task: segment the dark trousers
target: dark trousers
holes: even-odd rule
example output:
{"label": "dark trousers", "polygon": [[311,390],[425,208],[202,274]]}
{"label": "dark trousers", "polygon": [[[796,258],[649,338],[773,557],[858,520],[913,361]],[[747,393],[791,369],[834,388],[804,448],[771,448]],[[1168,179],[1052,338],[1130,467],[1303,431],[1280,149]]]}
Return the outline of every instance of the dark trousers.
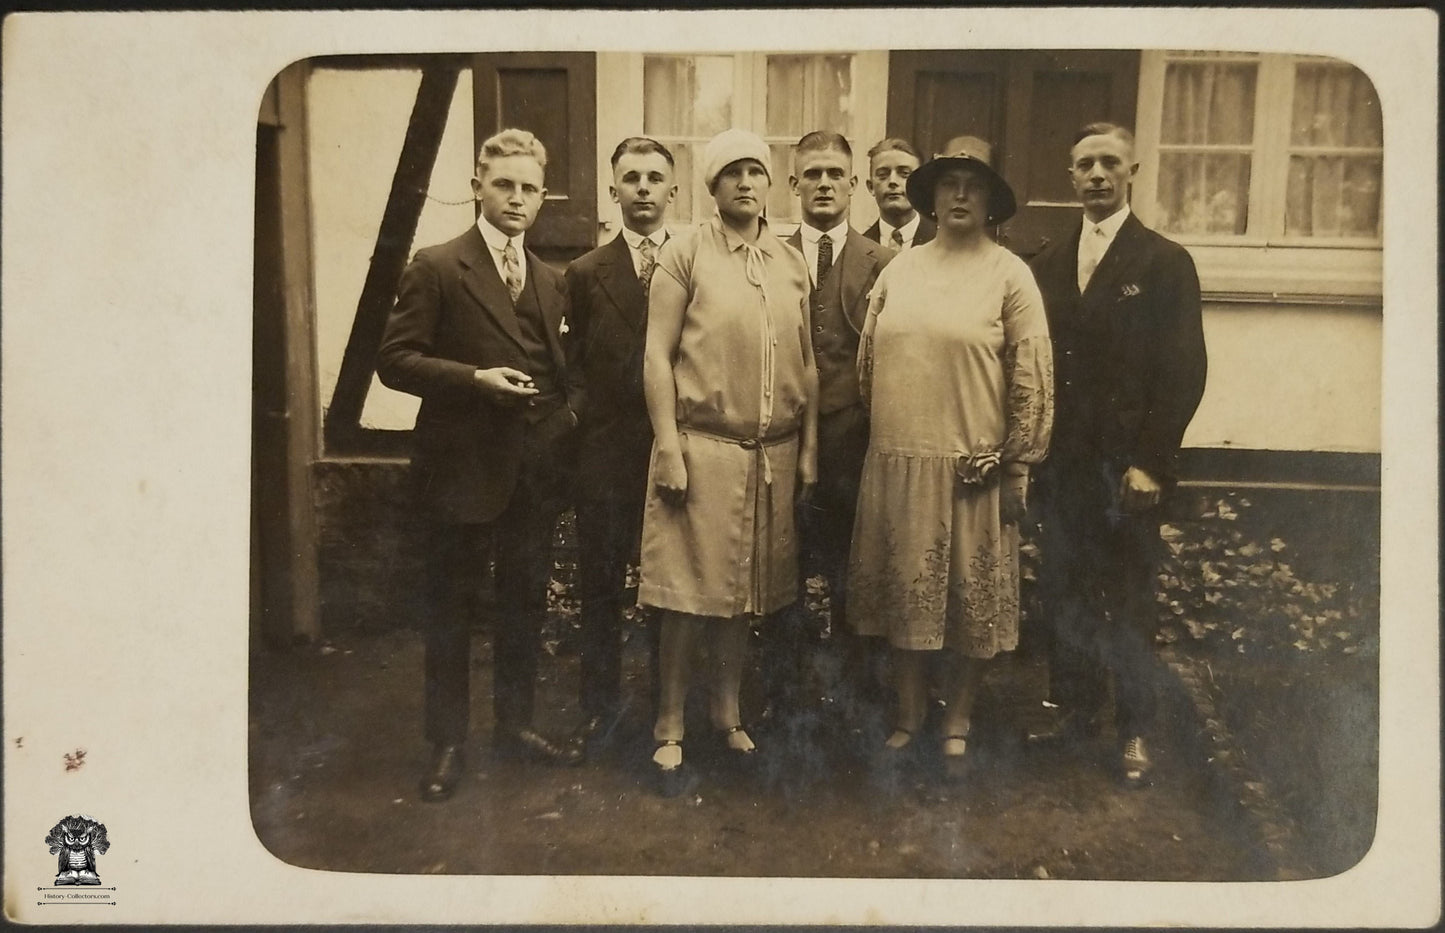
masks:
{"label": "dark trousers", "polygon": [[[596,482],[602,478],[591,474],[586,481],[594,488],[577,503],[581,613],[580,654],[580,688],[582,709],[589,716],[612,716],[621,711],[622,614],[630,603],[625,586],[628,563],[637,563],[647,479],[647,455],[644,451],[639,469],[625,471],[627,475],[611,475],[611,483]],[[652,695],[649,699],[655,709],[658,642],[658,624],[652,620],[648,627]],[[583,473],[589,471],[589,461],[584,460]]]}
{"label": "dark trousers", "polygon": [[1156,572],[1162,553],[1158,508],[1128,515],[1119,510],[1119,487],[1124,469],[1101,458],[1051,457],[1040,471],[1038,486],[1042,519],[1040,597],[1047,620],[1050,698],[1064,710],[1097,717],[1106,701],[1111,677],[1115,695],[1115,720],[1121,737],[1145,733],[1155,718],[1159,663],[1152,646],[1156,614]]}
{"label": "dark trousers", "polygon": [[[799,510],[797,524],[800,547],[799,564],[804,581],[816,575],[827,580],[830,600],[829,621],[830,635],[845,646],[845,657],[856,666],[863,665],[864,640],[854,635],[846,620],[846,574],[863,463],[868,444],[869,426],[867,414],[860,404],[819,416],[817,443],[818,480],[809,506]],[[777,615],[764,631],[764,669],[769,691],[777,696],[806,676],[809,652],[823,635],[808,615],[805,596],[798,606]],[[850,679],[861,672],[849,672]]]}
{"label": "dark trousers", "polygon": [[565,504],[568,433],[571,415],[564,407],[554,416],[527,427],[519,479],[505,511],[492,522],[472,524],[438,523],[432,527],[424,658],[424,711],[426,739],[435,744],[462,744],[467,736],[470,705],[470,633],[479,612],[479,585],[493,561],[496,599],[493,632],[493,715],[499,732],[532,727],[540,639],[552,566],[551,545],[557,519]]}

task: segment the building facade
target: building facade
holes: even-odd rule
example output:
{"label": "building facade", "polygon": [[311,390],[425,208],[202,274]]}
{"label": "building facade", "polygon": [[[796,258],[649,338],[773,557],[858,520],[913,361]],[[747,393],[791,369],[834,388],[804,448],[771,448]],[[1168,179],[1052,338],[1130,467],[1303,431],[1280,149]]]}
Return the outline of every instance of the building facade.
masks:
{"label": "building facade", "polygon": [[1028,257],[1079,220],[1065,168],[1071,135],[1082,123],[1103,118],[1135,127],[1140,170],[1130,203],[1143,220],[1188,247],[1200,271],[1211,370],[1205,396],[1185,439],[1185,478],[1195,483],[1371,493],[1379,486],[1384,159],[1379,101],[1368,76],[1345,61],[1304,55],[1149,49],[645,53],[502,53],[314,59],[288,67],[266,93],[258,128],[257,273],[257,541],[308,565],[299,571],[276,565],[257,584],[265,631],[284,637],[318,634],[320,591],[350,592],[326,542],[337,536],[353,541],[368,522],[387,535],[416,400],[381,387],[370,367],[400,265],[415,248],[450,238],[476,218],[468,183],[478,142],[505,125],[529,128],[548,146],[547,199],[528,245],[558,266],[617,233],[619,221],[608,194],[610,151],[625,135],[654,135],[676,153],[680,186],[672,223],[703,221],[710,207],[693,162],[707,138],[730,125],[754,130],[774,147],[775,177],[768,217],[784,229],[797,223],[797,206],[785,183],[792,142],[811,129],[835,129],[852,141],[858,178],[851,219],[861,229],[877,216],[864,189],[868,147],[884,135],[907,137],[926,155],[962,132],[992,140],[1000,169],[1017,192],[1021,210],[999,233],[1005,245]]}

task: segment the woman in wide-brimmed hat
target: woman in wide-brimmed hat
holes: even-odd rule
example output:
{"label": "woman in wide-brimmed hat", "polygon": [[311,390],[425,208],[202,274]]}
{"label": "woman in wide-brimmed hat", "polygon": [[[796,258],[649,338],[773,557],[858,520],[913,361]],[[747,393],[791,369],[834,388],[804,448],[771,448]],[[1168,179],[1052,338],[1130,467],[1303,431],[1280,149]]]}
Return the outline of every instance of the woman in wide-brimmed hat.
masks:
{"label": "woman in wide-brimmed hat", "polygon": [[794,498],[811,487],[815,473],[817,378],[808,326],[809,276],[801,255],[772,234],[763,215],[772,179],[768,144],[754,134],[733,128],[713,137],[702,154],[704,179],[717,207],[713,219],[666,242],[651,281],[644,367],[646,401],[655,436],[642,538],[639,603],[662,610],[654,765],[664,795],[683,789],[682,750],[684,708],[693,646],[699,638],[708,638],[712,680],[710,720],[730,756],[746,761],[756,748],[740,721],[739,692],[750,622],[794,602],[798,585]]}
{"label": "woman in wide-brimmed hat", "polygon": [[987,143],[971,136],[950,141],[949,151],[920,167],[907,181],[907,196],[917,211],[937,220],[937,238],[898,255],[881,274],[872,294],[859,352],[860,381],[870,409],[871,437],[863,473],[848,576],[850,617],[861,634],[888,637],[898,698],[893,731],[884,745],[885,759],[896,761],[913,748],[927,710],[929,652],[945,651],[948,658],[940,748],[949,775],[961,773],[983,661],[1017,646],[1019,620],[1017,526],[1025,511],[1029,468],[1045,456],[1052,423],[1052,358],[1043,302],[1027,264],[991,239],[988,230],[1012,216],[1017,203],[1007,183],[991,168]]}

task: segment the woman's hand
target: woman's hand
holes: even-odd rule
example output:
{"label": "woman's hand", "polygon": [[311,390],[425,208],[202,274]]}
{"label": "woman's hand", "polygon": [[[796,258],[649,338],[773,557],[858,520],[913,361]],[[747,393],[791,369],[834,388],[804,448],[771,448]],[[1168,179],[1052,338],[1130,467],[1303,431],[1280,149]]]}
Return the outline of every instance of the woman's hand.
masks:
{"label": "woman's hand", "polygon": [[1000,478],[1000,521],[1004,524],[1017,524],[1025,517],[1027,510],[1027,495],[1029,479],[1028,467],[1023,467],[1021,472],[1017,466],[1010,466]]}
{"label": "woman's hand", "polygon": [[811,457],[804,456],[799,459],[796,473],[795,496],[795,504],[799,507],[806,507],[811,504],[816,484],[816,467]]}
{"label": "woman's hand", "polygon": [[687,470],[680,446],[659,447],[657,456],[654,485],[661,500],[670,505],[680,505],[685,501],[688,482]]}

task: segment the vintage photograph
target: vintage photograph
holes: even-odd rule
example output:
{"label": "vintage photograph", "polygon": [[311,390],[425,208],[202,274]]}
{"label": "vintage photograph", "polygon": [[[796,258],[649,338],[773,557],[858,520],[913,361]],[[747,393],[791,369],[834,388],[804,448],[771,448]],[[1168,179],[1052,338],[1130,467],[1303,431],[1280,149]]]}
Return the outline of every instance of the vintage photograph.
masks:
{"label": "vintage photograph", "polygon": [[17,13],[0,21],[0,501],[3,516],[4,914],[18,925],[226,924],[989,927],[1430,927],[1440,916],[1438,501],[1438,18],[1429,10],[1083,9],[411,10]]}
{"label": "vintage photograph", "polygon": [[274,857],[299,868],[388,874],[1285,882],[1346,873],[1373,847],[1380,787],[1381,472],[1385,141],[1380,97],[1369,73],[1333,55],[1197,47],[788,49],[785,29],[739,49],[431,52],[313,56],[286,66],[265,89],[256,123],[248,784],[255,836]]}

